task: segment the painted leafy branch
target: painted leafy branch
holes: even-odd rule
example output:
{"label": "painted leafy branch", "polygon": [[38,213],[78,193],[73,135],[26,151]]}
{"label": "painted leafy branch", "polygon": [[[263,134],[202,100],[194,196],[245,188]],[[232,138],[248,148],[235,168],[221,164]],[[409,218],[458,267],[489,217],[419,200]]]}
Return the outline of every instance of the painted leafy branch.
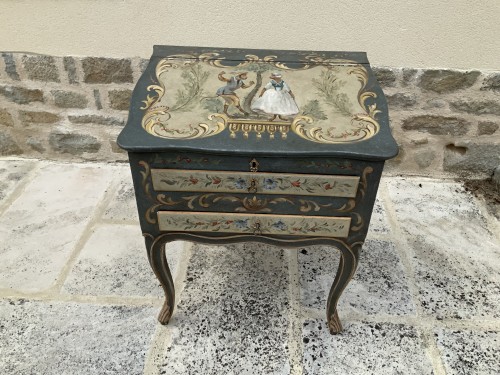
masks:
{"label": "painted leafy branch", "polygon": [[218,113],[222,112],[223,108],[223,102],[218,98],[206,98],[204,102],[204,109],[208,110],[211,113]]}
{"label": "painted leafy branch", "polygon": [[351,103],[346,93],[339,93],[340,89],[345,86],[346,82],[338,79],[332,70],[325,71],[322,71],[319,79],[313,78],[312,81],[317,90],[319,95],[325,100],[325,102],[335,108],[335,110],[346,116],[350,116],[352,113]]}
{"label": "painted leafy branch", "polygon": [[269,64],[255,63],[251,63],[245,66],[245,71],[256,72],[256,77],[255,84],[249,93],[245,97],[242,104],[246,112],[251,112],[251,104],[253,100],[262,87],[263,79],[263,74],[272,70],[273,70],[273,66]]}
{"label": "painted leafy branch", "polygon": [[305,116],[312,117],[313,119],[320,120],[324,120],[328,119],[327,115],[324,113],[320,106],[320,105],[319,101],[315,99],[316,100],[311,100],[306,104],[303,106],[302,113]]}
{"label": "painted leafy branch", "polygon": [[209,73],[203,70],[200,64],[196,64],[185,67],[181,75],[183,82],[183,88],[177,90],[176,101],[171,110],[172,112],[179,111],[183,112],[191,110],[193,106],[203,95],[203,91],[202,87],[209,77]]}

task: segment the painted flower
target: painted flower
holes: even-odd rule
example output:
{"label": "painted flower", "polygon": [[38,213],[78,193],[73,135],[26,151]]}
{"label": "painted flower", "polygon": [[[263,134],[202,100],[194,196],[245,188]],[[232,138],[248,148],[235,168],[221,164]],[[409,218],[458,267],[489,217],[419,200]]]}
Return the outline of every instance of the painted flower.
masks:
{"label": "painted flower", "polygon": [[216,185],[220,184],[222,180],[218,177],[214,177],[213,179],[212,177],[212,184]]}
{"label": "painted flower", "polygon": [[240,229],[244,229],[248,228],[248,219],[244,219],[246,220],[238,220],[234,221],[234,223],[235,227]]}
{"label": "painted flower", "polygon": [[247,182],[242,178],[240,178],[234,182],[235,187],[238,189],[246,189],[247,187]]}
{"label": "painted flower", "polygon": [[276,188],[277,187],[277,183],[274,179],[270,178],[266,178],[264,179],[264,183],[263,185],[264,189],[268,190],[272,190]]}
{"label": "painted flower", "polygon": [[301,184],[300,180],[296,180],[298,181],[291,182],[291,185],[295,187],[300,187],[301,185]]}
{"label": "painted flower", "polygon": [[280,220],[270,225],[274,228],[278,230],[283,231],[287,230],[287,226],[286,225],[283,221]]}
{"label": "painted flower", "polygon": [[333,189],[333,186],[328,183],[324,186],[325,191],[326,190],[330,190]]}
{"label": "painted flower", "polygon": [[196,185],[199,181],[199,180],[191,176],[189,179],[189,181],[190,181],[192,185]]}

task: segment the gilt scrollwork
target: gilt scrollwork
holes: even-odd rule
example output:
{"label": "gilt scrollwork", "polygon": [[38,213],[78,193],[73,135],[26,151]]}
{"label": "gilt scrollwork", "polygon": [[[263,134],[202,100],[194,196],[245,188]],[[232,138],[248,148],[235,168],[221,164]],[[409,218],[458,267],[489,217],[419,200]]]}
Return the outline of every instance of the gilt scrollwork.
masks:
{"label": "gilt scrollwork", "polygon": [[[231,138],[235,138],[237,133],[242,132],[244,138],[248,138],[250,133],[255,133],[257,139],[261,139],[263,134],[269,134],[269,139],[274,139],[276,134],[281,135],[280,139],[286,139],[287,133],[291,131],[306,140],[318,143],[332,144],[357,142],[371,138],[378,133],[380,127],[376,117],[380,112],[375,101],[378,95],[366,89],[369,77],[368,71],[363,65],[350,60],[331,59],[316,55],[308,55],[292,63],[279,61],[278,56],[272,55],[261,57],[248,53],[240,62],[228,59],[218,53],[212,52],[198,55],[192,54],[178,54],[168,56],[160,60],[155,69],[156,83],[147,87],[148,92],[141,108],[144,112],[142,123],[144,130],[155,136],[168,139],[187,140],[214,136],[229,128]],[[260,116],[244,112],[244,116],[226,116],[218,109],[207,107],[208,103],[212,106],[222,105],[211,93],[213,89],[211,85],[205,86],[206,80],[221,72],[214,72],[214,68],[238,71],[264,71],[274,69],[289,72],[299,72],[319,67],[322,68],[318,79],[312,77],[312,83],[318,90],[318,95],[323,97],[325,103],[333,106],[343,125],[336,127],[337,121],[327,120],[326,114],[312,104],[319,102],[313,98],[308,104],[310,109],[314,107],[315,111],[307,110],[293,116],[282,124],[264,119]],[[350,99],[355,93],[347,94],[339,90],[346,82],[336,78],[340,64],[345,74],[355,76],[360,84],[357,96],[359,111],[352,110]],[[178,114],[198,107],[193,113],[198,113],[203,116],[198,121],[191,117],[186,121]],[[175,71],[183,72],[175,83],[166,84],[166,74]],[[245,99],[245,105],[249,106],[253,96]],[[211,108],[212,113],[207,113],[202,108]],[[169,101],[166,94],[168,89]]]}

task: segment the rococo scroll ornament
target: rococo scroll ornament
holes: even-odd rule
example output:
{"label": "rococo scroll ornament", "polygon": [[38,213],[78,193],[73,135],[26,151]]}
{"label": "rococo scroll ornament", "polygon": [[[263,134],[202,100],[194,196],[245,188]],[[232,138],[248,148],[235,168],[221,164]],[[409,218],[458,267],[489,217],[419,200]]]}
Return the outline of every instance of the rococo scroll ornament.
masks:
{"label": "rococo scroll ornament", "polygon": [[[298,64],[291,66],[277,60],[277,56],[267,56],[260,58],[254,55],[246,55],[244,61],[237,62],[226,60],[216,52],[198,55],[172,55],[160,60],[156,67],[155,76],[156,83],[147,87],[144,99],[142,125],[145,131],[159,138],[185,140],[209,137],[219,134],[227,129],[231,138],[236,138],[240,133],[244,139],[255,133],[256,139],[285,139],[289,132],[312,142],[328,144],[357,142],[371,138],[380,131],[376,117],[379,112],[374,101],[376,94],[368,90],[368,72],[363,65],[351,61],[328,59],[309,55]],[[357,97],[357,103],[349,99]]]}

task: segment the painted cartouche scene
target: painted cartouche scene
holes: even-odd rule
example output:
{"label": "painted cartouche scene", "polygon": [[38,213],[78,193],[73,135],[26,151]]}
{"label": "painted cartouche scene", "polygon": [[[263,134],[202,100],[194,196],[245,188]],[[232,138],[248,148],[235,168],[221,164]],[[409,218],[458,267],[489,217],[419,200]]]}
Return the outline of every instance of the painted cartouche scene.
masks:
{"label": "painted cartouche scene", "polygon": [[227,129],[231,138],[240,137],[279,141],[286,138],[291,132],[309,141],[320,143],[349,143],[362,141],[372,137],[380,130],[376,117],[379,112],[375,104],[367,104],[367,99],[374,98],[376,94],[366,90],[368,73],[363,65],[353,62],[327,59],[311,56],[300,65],[292,67],[278,60],[276,56],[260,57],[248,54],[245,60],[231,65],[216,53],[198,55],[178,55],[165,57],[156,65],[154,80],[144,93],[142,126],[148,133],[161,138],[184,140],[214,136]]}

